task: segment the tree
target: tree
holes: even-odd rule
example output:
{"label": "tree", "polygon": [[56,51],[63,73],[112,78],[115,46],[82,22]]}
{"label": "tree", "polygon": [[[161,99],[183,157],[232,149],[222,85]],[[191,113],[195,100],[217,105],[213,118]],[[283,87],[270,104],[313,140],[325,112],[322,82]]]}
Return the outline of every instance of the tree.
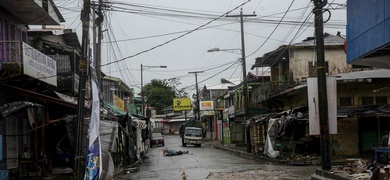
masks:
{"label": "tree", "polygon": [[147,102],[146,103],[153,107],[157,110],[157,112],[162,110],[163,108],[168,107],[173,105],[173,99],[176,97],[174,88],[171,86],[165,81],[157,79],[153,79],[150,83],[146,84],[143,89],[144,91],[143,95],[144,94],[147,98]]}
{"label": "tree", "polygon": [[178,78],[169,78],[171,79],[163,80],[168,83],[170,87],[172,87],[175,91],[175,96],[179,98],[184,98],[189,97],[189,95],[185,90],[185,88],[178,89],[177,87],[181,84],[180,79]]}

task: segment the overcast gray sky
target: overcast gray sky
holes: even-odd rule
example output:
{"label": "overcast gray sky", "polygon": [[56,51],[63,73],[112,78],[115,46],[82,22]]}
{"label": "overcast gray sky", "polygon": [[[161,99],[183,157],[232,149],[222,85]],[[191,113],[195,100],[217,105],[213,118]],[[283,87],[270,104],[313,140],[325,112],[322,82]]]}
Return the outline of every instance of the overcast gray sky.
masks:
{"label": "overcast gray sky", "polygon": [[[228,11],[230,15],[239,15],[241,7],[244,14],[254,14],[258,16],[245,18],[244,26],[245,38],[246,67],[248,73],[257,58],[281,45],[299,42],[309,36],[314,36],[314,18],[312,13],[313,3],[309,0],[168,0],[126,0],[118,1],[110,1],[109,7],[105,12],[105,19],[103,24],[104,34],[102,50],[102,71],[110,76],[119,77],[138,92],[141,84],[141,63],[145,66],[167,66],[167,69],[152,68],[143,70],[144,84],[149,83],[153,79],[160,79],[179,78],[181,83],[180,88],[185,88],[190,95],[195,92],[195,76],[188,72],[195,71],[205,71],[198,76],[199,87],[209,84],[219,84],[221,78],[242,78],[242,66],[238,60],[241,56],[239,50],[230,52],[206,52],[210,49],[217,47],[221,49],[241,49],[240,22],[235,18],[225,16]],[[340,31],[343,36],[346,32],[346,0],[327,0],[331,4],[327,6],[331,13],[330,20],[324,25],[326,33],[335,34]],[[75,29],[81,39],[81,22],[79,16],[83,4],[82,0],[53,0],[66,20],[65,27]],[[324,19],[328,18],[330,14],[326,13]]]}

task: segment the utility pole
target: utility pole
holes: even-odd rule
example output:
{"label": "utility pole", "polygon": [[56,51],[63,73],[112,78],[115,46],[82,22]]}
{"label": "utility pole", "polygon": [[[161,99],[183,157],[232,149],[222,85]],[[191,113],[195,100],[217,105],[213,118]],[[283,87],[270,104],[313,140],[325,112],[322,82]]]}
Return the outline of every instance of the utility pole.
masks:
{"label": "utility pole", "polygon": [[143,67],[142,62],[140,66],[141,72],[141,97],[142,105],[142,109],[141,113],[142,111],[142,116],[145,117],[146,117],[145,112],[146,111],[145,104],[144,90],[143,87]]}
{"label": "utility pole", "polygon": [[317,64],[317,71],[318,91],[318,95],[320,130],[321,147],[322,163],[322,170],[326,171],[331,169],[330,150],[329,128],[328,111],[327,93],[326,76],[326,72],[325,57],[324,48],[323,25],[323,7],[327,4],[327,0],[313,0],[315,7],[313,10],[315,15],[315,28],[316,42]]}
{"label": "utility pole", "polygon": [[197,117],[199,121],[200,119],[200,107],[199,92],[198,85],[197,76],[199,73],[203,73],[203,71],[196,71],[192,72],[188,72],[195,75],[196,84],[196,88],[197,104]]}
{"label": "utility pole", "polygon": [[[249,110],[249,106],[248,108],[249,103],[249,99],[248,90],[247,80],[246,75],[247,77],[246,70],[246,62],[245,57],[246,59],[245,52],[244,33],[244,28],[243,24],[244,22],[243,17],[253,17],[257,15],[255,14],[250,14],[244,15],[241,7],[240,15],[227,15],[224,17],[239,17],[239,20],[241,28],[241,47],[242,53],[241,51],[242,59],[241,57],[242,62],[243,80],[243,86],[244,106],[244,121],[246,121],[248,120]],[[247,125],[245,130],[246,132],[247,148],[247,152],[251,152],[250,132],[249,126],[248,128]]]}
{"label": "utility pole", "polygon": [[89,40],[90,14],[90,8],[91,4],[90,0],[84,0],[83,8],[81,12],[82,30],[82,56],[80,59],[79,65],[80,75],[78,92],[79,94],[78,98],[77,111],[77,129],[75,164],[75,175],[77,180],[83,179],[84,173],[84,158],[83,137],[84,115],[85,94],[86,80],[88,65]]}
{"label": "utility pole", "polygon": [[99,0],[98,11],[97,10],[98,17],[97,21],[98,31],[97,41],[96,52],[96,59],[95,57],[96,63],[96,71],[97,75],[98,83],[99,94],[102,94],[102,90],[103,90],[102,86],[101,69],[101,49],[102,31],[102,23],[104,18],[103,15],[102,11],[103,5],[103,0]]}

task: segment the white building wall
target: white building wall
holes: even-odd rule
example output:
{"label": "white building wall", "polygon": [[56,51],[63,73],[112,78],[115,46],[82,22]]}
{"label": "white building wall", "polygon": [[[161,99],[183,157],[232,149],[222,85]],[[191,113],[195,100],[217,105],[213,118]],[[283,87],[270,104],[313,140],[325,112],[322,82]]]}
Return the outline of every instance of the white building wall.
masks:
{"label": "white building wall", "polygon": [[[316,59],[316,55],[314,49],[300,49],[290,49],[290,60],[289,62],[290,70],[293,74],[294,79],[295,81],[304,79],[309,77],[309,63]],[[346,64],[346,55],[341,47],[340,49],[325,49],[325,61],[329,63],[329,76],[336,75],[343,72],[347,72],[351,71],[351,66]]]}

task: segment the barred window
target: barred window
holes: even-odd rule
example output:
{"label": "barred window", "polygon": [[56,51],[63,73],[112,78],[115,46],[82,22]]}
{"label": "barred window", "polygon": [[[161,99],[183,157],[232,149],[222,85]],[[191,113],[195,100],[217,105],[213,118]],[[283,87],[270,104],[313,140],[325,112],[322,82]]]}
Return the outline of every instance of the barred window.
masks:
{"label": "barred window", "polygon": [[374,98],[372,97],[361,97],[361,105],[373,105],[374,103]]}
{"label": "barred window", "polygon": [[353,106],[353,98],[351,97],[340,97],[339,102],[339,106]]}
{"label": "barred window", "polygon": [[387,97],[385,96],[378,96],[380,97],[375,97],[375,100],[376,104],[387,104]]}

